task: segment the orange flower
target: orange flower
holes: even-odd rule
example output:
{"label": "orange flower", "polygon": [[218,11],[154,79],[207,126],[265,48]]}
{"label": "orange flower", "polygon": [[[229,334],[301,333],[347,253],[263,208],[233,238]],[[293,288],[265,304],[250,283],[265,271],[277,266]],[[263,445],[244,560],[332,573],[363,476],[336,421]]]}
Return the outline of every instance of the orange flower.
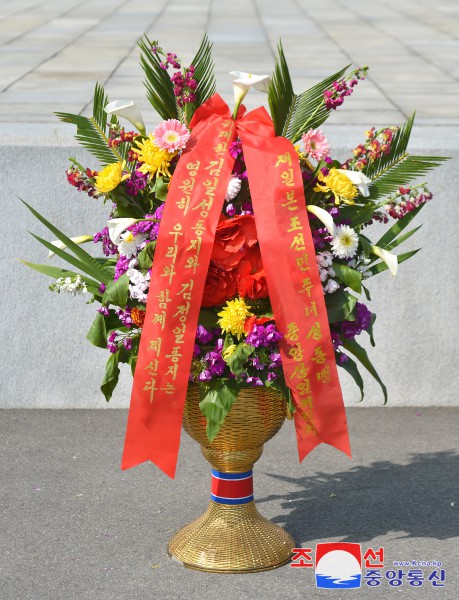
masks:
{"label": "orange flower", "polygon": [[131,318],[134,324],[138,327],[143,327],[144,322],[145,318],[145,311],[141,309],[134,307],[131,311]]}

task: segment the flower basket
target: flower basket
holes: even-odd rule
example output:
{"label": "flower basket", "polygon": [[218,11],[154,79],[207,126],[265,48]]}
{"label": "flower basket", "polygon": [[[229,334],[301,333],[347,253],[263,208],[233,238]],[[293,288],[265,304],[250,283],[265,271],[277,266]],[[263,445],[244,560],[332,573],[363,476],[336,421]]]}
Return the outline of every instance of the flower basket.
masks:
{"label": "flower basket", "polygon": [[[148,100],[163,120],[150,134],[135,103],[126,101],[109,102],[103,87],[96,84],[92,117],[58,112],[59,119],[77,126],[76,138],[100,163],[88,168],[73,158],[66,175],[70,184],[96,201],[108,202],[109,218],[105,228],[93,235],[67,236],[27,204],[28,208],[58,239],[51,242],[35,236],[50,252],[67,262],[65,267],[24,262],[30,267],[54,278],[51,291],[88,295],[98,308],[87,338],[93,344],[110,352],[101,389],[108,402],[117,384],[122,362],[130,365],[134,378],[122,466],[127,469],[149,459],[174,478],[182,426],[200,444],[213,469],[213,496],[207,513],[177,533],[168,547],[172,557],[195,569],[235,572],[268,569],[287,562],[293,542],[283,530],[259,516],[252,499],[251,472],[265,442],[280,428],[287,412],[294,417],[300,461],[321,442],[351,454],[337,366],[349,373],[364,394],[358,362],[379,382],[386,400],[387,391],[358,336],[368,335],[372,345],[375,316],[366,305],[371,300],[366,281],[387,270],[395,276],[398,266],[418,251],[393,252],[417,231],[407,226],[433,196],[421,178],[445,158],[408,155],[407,147],[414,117],[401,126],[369,129],[345,162],[333,158],[329,142],[319,127],[350,96],[367,72],[367,67],[341,70],[300,94],[295,94],[281,43],[272,77],[233,71],[235,104],[233,111],[216,92],[210,41],[205,36],[191,66],[183,67],[175,54],[165,52],[147,36],[139,42]],[[267,93],[271,115],[263,107],[247,113],[241,101],[251,88]],[[92,241],[102,246],[103,256],[94,257],[82,247]],[[384,236],[372,240],[371,223],[386,224]],[[126,120],[136,129],[124,129]]]}

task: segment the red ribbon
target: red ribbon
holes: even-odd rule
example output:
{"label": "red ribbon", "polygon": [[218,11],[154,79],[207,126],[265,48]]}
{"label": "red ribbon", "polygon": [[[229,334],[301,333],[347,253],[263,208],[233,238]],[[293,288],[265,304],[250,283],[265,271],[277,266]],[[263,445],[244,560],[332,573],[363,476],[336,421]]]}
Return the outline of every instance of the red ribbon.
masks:
{"label": "red ribbon", "polygon": [[199,312],[216,229],[234,162],[228,149],[238,133],[243,145],[260,245],[276,326],[284,335],[280,348],[285,379],[291,390],[296,408],[295,421],[300,461],[318,444],[324,442],[350,454],[346,420],[324,300],[306,208],[301,171],[295,149],[288,140],[275,136],[272,122],[265,109],[257,109],[245,115],[242,107],[235,122],[225,102],[216,94],[196,111],[191,123],[192,137],[174,172],[161,222],[152,269],[150,287],[133,386],[122,465],[124,470],[149,459],[173,479],[175,474],[181,431],[181,425]]}

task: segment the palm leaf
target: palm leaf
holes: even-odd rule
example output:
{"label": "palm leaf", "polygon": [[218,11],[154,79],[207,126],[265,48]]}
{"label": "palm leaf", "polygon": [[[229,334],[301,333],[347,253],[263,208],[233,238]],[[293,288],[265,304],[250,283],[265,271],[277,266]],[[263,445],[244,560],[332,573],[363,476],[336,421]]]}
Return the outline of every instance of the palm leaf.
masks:
{"label": "palm leaf", "polygon": [[141,52],[140,62],[145,74],[144,84],[147,90],[147,97],[152,106],[163,119],[176,119],[179,117],[178,110],[171,80],[167,71],[160,67],[161,62],[158,56],[151,51],[152,43],[146,35],[138,42]]}
{"label": "palm leaf", "polygon": [[[55,113],[61,121],[71,123],[77,127],[76,139],[81,145],[87,149],[100,161],[103,166],[114,162],[121,161],[125,158],[127,149],[117,150],[108,146],[108,139],[106,135],[107,115],[104,109],[108,102],[108,98],[105,94],[103,86],[96,83],[94,94],[93,107],[93,116],[88,118],[84,116],[60,112]],[[119,124],[117,119],[114,115],[111,120],[111,123]]]}
{"label": "palm leaf", "polygon": [[185,105],[187,120],[188,124],[194,112],[201,105],[216,92],[216,82],[214,72],[214,63],[212,59],[212,45],[206,33],[205,34],[198,50],[191,63],[195,68],[194,78],[197,82],[197,87],[195,91],[196,101]]}
{"label": "palm leaf", "polygon": [[415,116],[414,112],[406,122],[393,136],[389,153],[374,161],[369,163],[363,171],[366,176],[374,180],[383,173],[387,171],[395,164],[407,156],[406,152]]}
{"label": "palm leaf", "polygon": [[278,56],[276,60],[274,71],[270,81],[268,92],[268,100],[275,129],[277,135],[281,135],[284,130],[284,126],[289,114],[291,106],[296,97],[294,93],[290,75],[286,59],[283,50],[281,41],[279,41],[278,48]]}
{"label": "palm leaf", "polygon": [[311,128],[315,128],[321,125],[328,117],[331,109],[327,108],[324,102],[323,93],[330,88],[334,81],[340,80],[350,65],[347,66],[301,94],[294,97],[284,124],[282,133],[283,137],[290,139],[293,143],[297,142],[305,132]]}
{"label": "palm leaf", "polygon": [[369,200],[375,200],[382,197],[387,196],[397,191],[401,186],[405,186],[412,181],[419,178],[448,159],[447,157],[427,156],[414,156],[404,153],[392,162],[388,167],[373,178],[373,182],[370,188],[370,193]]}

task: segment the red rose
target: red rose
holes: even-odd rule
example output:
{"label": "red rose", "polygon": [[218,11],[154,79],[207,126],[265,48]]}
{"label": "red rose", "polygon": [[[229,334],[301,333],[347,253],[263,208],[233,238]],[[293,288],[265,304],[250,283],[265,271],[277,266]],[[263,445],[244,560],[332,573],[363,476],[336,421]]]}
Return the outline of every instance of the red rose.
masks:
{"label": "red rose", "polygon": [[202,307],[210,307],[224,304],[228,300],[235,296],[237,291],[237,284],[236,279],[233,273],[228,271],[223,271],[217,267],[211,264],[207,275],[202,302]]}
{"label": "red rose", "polygon": [[230,271],[236,268],[241,260],[245,255],[248,249],[252,248],[257,242],[257,236],[254,215],[238,215],[233,218],[222,218],[217,226],[215,239],[211,257],[212,262],[220,269],[226,271]]}
{"label": "red rose", "polygon": [[245,298],[249,298],[253,300],[258,299],[265,298],[269,296],[265,273],[258,245],[247,251],[245,255],[239,263],[236,271],[238,284],[238,292],[241,297]]}

